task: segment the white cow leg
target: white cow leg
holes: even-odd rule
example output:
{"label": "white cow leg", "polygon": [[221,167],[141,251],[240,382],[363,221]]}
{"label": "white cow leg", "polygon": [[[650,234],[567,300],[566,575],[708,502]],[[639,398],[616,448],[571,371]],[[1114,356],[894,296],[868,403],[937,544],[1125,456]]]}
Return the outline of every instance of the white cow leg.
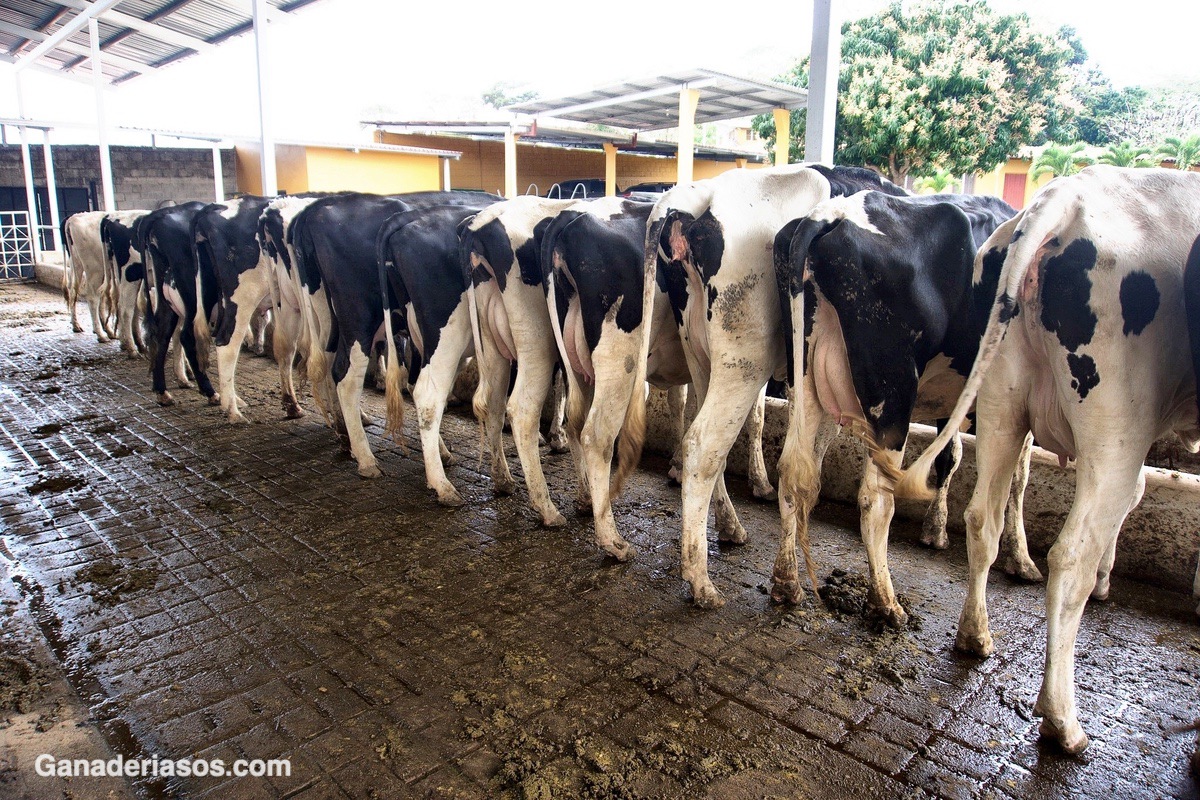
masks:
{"label": "white cow leg", "polygon": [[1077,463],[1076,496],[1061,533],[1048,555],[1046,667],[1042,686],[1034,711],[1043,718],[1040,728],[1041,735],[1056,740],[1067,753],[1076,754],[1087,748],[1088,739],[1078,720],[1074,684],[1074,649],[1085,602],[1097,584],[1097,573],[1108,551],[1113,547],[1121,525],[1137,499],[1141,466],[1139,458],[1129,458],[1128,452],[1144,453],[1148,447],[1139,450],[1127,443],[1122,452],[1102,453],[1097,457],[1082,453]]}
{"label": "white cow leg", "polygon": [[[880,469],[875,460],[867,458],[858,496],[860,511],[860,532],[867,551],[869,574],[868,605],[892,627],[901,628],[906,624],[908,616],[896,598],[888,564],[887,547],[890,523],[894,514],[894,494],[890,491],[885,491],[882,486]],[[878,455],[898,472],[902,460],[903,448],[899,451],[885,450]]]}
{"label": "white cow leg", "polygon": [[920,540],[923,545],[945,550],[948,546],[947,524],[948,518],[948,498],[952,477],[962,462],[962,444],[961,435],[956,433],[951,440],[950,449],[944,452],[950,460],[948,472],[940,481],[935,497],[927,509]]}
{"label": "white cow leg", "polygon": [[566,524],[566,519],[558,510],[551,499],[542,468],[538,448],[539,422],[552,380],[552,357],[550,352],[532,352],[519,362],[517,376],[508,405],[508,412],[513,435],[529,492],[531,505],[541,516],[543,526],[558,527]]}
{"label": "white cow leg", "polygon": [[77,305],[79,298],[79,288],[83,279],[82,270],[78,268],[73,263],[68,265],[64,268],[72,271],[67,284],[64,288],[64,294],[70,317],[73,332],[80,333],[84,331],[78,319]]}
{"label": "white cow leg", "polygon": [[288,308],[279,312],[276,317],[272,340],[274,356],[280,373],[281,401],[287,419],[296,419],[302,417],[305,413],[298,402],[294,380],[294,365],[300,333],[301,318],[294,309]]}
{"label": "white cow leg", "polygon": [[490,460],[491,472],[495,493],[508,496],[516,491],[516,484],[511,474],[504,451],[503,434],[506,395],[511,377],[511,363],[500,354],[486,321],[480,320],[480,328],[482,356],[476,358],[480,378],[473,400],[473,406],[476,417],[483,423],[483,436]]}
{"label": "white cow leg", "polygon": [[[465,324],[452,328],[448,325],[443,331],[437,348],[421,371],[412,392],[421,440],[427,485],[437,493],[439,504],[450,507],[462,506],[464,500],[445,474],[442,450],[444,446],[440,433],[442,418],[462,356],[470,337],[469,329]],[[455,312],[465,322],[465,313]]]}
{"label": "white cow leg", "polygon": [[1014,479],[1006,509],[1005,526],[1001,542],[1001,550],[1004,555],[1002,567],[1007,574],[1028,582],[1041,582],[1044,578],[1029,553],[1023,515],[1023,498],[1028,484],[1030,463],[1033,441],[1033,433],[1027,433],[1014,474]]}
{"label": "white cow leg", "polygon": [[768,477],[762,445],[762,439],[765,422],[765,408],[766,386],[764,385],[747,421],[746,430],[749,441],[749,459],[747,475],[751,484],[753,497],[768,502],[777,500],[777,494]]}
{"label": "white cow leg", "polygon": [[549,445],[552,452],[559,453],[567,452],[569,448],[564,422],[567,399],[567,382],[564,375],[560,374],[554,378],[552,389],[551,406],[551,422],[549,432]]}
{"label": "white cow leg", "polygon": [[86,301],[91,318],[93,332],[97,338],[98,342],[106,344],[109,340],[109,336],[106,330],[106,326],[101,314],[101,303],[99,293],[94,293],[87,297]]}
{"label": "white cow leg", "polygon": [[138,358],[140,354],[138,346],[134,338],[134,330],[140,284],[122,280],[119,285],[117,333],[121,348],[130,358]]}
{"label": "white cow leg", "polygon": [[[1097,571],[1096,584],[1089,596],[1093,599],[1103,601],[1108,599],[1110,588],[1110,579],[1115,560],[1117,537],[1113,536],[1111,541],[1102,556]],[[1126,512],[1126,516],[1134,510],[1141,501],[1145,490],[1145,478],[1144,471],[1139,471],[1135,491],[1135,496]]]}
{"label": "white cow leg", "polygon": [[983,657],[990,656],[994,648],[988,625],[986,602],[986,587],[989,570],[996,558],[1013,474],[1020,455],[1027,430],[1012,420],[1002,429],[1000,421],[991,421],[980,429],[976,447],[978,471],[977,483],[965,515],[968,557],[968,591],[961,614],[955,645],[957,649]]}
{"label": "white cow leg", "polygon": [[357,341],[351,345],[349,356],[349,365],[343,379],[336,384],[338,403],[350,442],[350,450],[358,465],[358,474],[365,478],[376,478],[382,475],[371,450],[363,427],[360,403],[364,377],[366,373],[369,358]]}
{"label": "white cow leg", "polygon": [[[699,410],[684,439],[683,498],[681,556],[682,576],[691,586],[695,605],[704,608],[719,608],[726,600],[711,582],[707,567],[707,520],[715,484],[728,452],[758,397],[758,385],[746,382],[740,375],[726,378],[719,372],[718,377],[704,392],[705,397],[698,397]],[[716,398],[716,402],[706,402],[706,397]],[[726,510],[736,516],[730,504]]]}
{"label": "white cow leg", "polygon": [[689,422],[689,416],[694,419],[696,391],[690,390],[690,385],[670,387],[667,392],[667,401],[670,417],[671,429],[676,446],[671,458],[668,479],[675,484],[681,484],[683,463],[682,444]]}
{"label": "white cow leg", "polygon": [[250,331],[253,319],[257,312],[256,306],[244,302],[236,303],[236,312],[234,326],[228,344],[217,347],[219,393],[222,399],[222,407],[227,412],[229,423],[239,423],[247,421],[239,410],[239,399],[236,393],[235,377],[242,343]]}
{"label": "white cow leg", "polygon": [[174,370],[178,383],[181,388],[189,389],[194,387],[189,378],[190,366],[187,361],[185,352],[180,339],[182,332],[182,321],[175,329],[171,342],[171,346],[174,354]]}
{"label": "white cow leg", "polygon": [[582,441],[583,428],[593,407],[594,389],[590,386],[568,366],[565,373],[567,386],[565,415],[566,419],[565,432],[568,445],[576,471],[577,483],[575,502],[577,514],[595,515],[587,457]]}

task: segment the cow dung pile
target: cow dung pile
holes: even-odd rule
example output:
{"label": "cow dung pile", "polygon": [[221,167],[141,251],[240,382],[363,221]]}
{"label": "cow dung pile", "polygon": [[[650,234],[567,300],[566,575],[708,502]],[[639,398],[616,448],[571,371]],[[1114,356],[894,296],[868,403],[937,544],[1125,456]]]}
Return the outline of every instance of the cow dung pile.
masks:
{"label": "cow dung pile", "polygon": [[92,586],[91,595],[94,600],[103,605],[113,605],[121,600],[122,595],[154,587],[158,576],[157,571],[147,568],[135,568],[118,563],[110,559],[101,559],[80,570],[75,576],[73,582],[77,585],[88,584]]}
{"label": "cow dung pile", "polygon": [[0,712],[12,712],[25,713],[29,711],[33,704],[46,690],[48,683],[44,678],[40,669],[30,660],[22,656],[0,655]]}

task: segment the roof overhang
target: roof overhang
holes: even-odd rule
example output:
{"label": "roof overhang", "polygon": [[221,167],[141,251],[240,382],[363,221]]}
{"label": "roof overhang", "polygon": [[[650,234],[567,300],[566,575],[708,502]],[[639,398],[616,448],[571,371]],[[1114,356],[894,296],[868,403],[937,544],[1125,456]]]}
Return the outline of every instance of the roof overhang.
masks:
{"label": "roof overhang", "polygon": [[695,114],[695,123],[700,124],[767,113],[776,108],[794,109],[806,107],[808,95],[806,90],[784,84],[735,76],[706,69],[694,69],[614,84],[585,92],[549,100],[535,100],[507,106],[505,110],[519,114],[550,117],[594,124],[615,126],[644,131],[678,127],[679,94],[682,90],[693,89],[699,91],[699,102]]}
{"label": "roof overhang", "polygon": [[[252,30],[251,2],[243,0],[60,0],[51,3],[43,0],[0,0],[0,60],[21,68],[32,67],[74,78],[90,70],[91,52],[86,17],[94,16],[98,24],[102,70],[105,80],[116,85],[198,53],[211,51],[220,43]],[[273,16],[293,12],[317,0],[266,0]]]}

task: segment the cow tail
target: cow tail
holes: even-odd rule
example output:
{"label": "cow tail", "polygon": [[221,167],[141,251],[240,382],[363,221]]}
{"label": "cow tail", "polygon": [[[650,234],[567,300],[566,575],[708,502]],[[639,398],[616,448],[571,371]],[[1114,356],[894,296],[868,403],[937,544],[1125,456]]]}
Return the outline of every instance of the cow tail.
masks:
{"label": "cow tail", "polygon": [[311,245],[307,229],[307,214],[302,213],[293,220],[293,253],[296,283],[300,291],[301,327],[306,332],[308,343],[305,370],[313,398],[327,425],[335,427],[340,411],[335,394],[330,391],[332,387],[329,372],[330,365],[325,353],[326,344],[318,334],[310,302],[305,297],[306,291],[304,277],[308,269],[315,269],[317,265],[310,263]]}
{"label": "cow tail", "polygon": [[486,368],[478,304],[473,277],[474,270],[471,257],[471,232],[468,228],[460,238],[460,260],[466,281],[469,312],[478,380],[476,389],[472,399],[472,408],[479,425],[478,467],[482,467],[487,446],[486,423],[488,415],[487,398],[490,388],[488,382],[488,372]]}
{"label": "cow tail", "polygon": [[647,228],[643,264],[643,289],[639,355],[626,413],[617,441],[617,463],[610,486],[609,503],[617,497],[626,479],[639,464],[645,440],[647,396],[646,378],[658,268],[661,236],[666,222],[665,216],[650,223]]}
{"label": "cow tail", "polygon": [[[928,476],[936,457],[960,430],[975,400],[986,374],[1013,319],[1020,311],[1020,303],[1036,295],[1039,276],[1038,266],[1046,246],[1055,236],[1055,230],[1065,215],[1043,207],[1049,203],[1042,203],[1036,215],[1022,213],[1012,235],[998,284],[997,292],[972,370],[946,425],[910,467],[902,472],[894,487],[895,496],[930,500],[935,492],[928,487]],[[986,242],[975,258],[981,259],[989,248]]]}
{"label": "cow tail", "polygon": [[383,306],[384,329],[386,338],[387,358],[385,384],[386,414],[385,433],[401,446],[402,451],[406,449],[401,438],[405,411],[405,405],[402,392],[403,376],[393,330],[391,301],[388,286],[388,245],[392,235],[400,226],[394,222],[399,215],[395,215],[385,222],[377,235],[376,244],[377,267]]}
{"label": "cow tail", "polygon": [[74,276],[71,239],[69,222],[71,218],[69,217],[62,222],[62,238],[64,249],[64,268],[61,283],[61,287],[64,299],[69,311],[73,309],[75,302],[75,294],[76,290]]}
{"label": "cow tail", "polygon": [[[203,212],[194,215],[191,221],[191,231],[190,242],[193,260],[196,269],[195,280],[195,318],[193,322],[193,328],[196,340],[196,350],[199,369],[206,372],[209,366],[209,351],[212,344],[212,336],[207,313],[204,306],[203,283],[200,248],[198,238],[200,234],[199,225]],[[240,347],[242,343],[238,342],[234,345]]]}

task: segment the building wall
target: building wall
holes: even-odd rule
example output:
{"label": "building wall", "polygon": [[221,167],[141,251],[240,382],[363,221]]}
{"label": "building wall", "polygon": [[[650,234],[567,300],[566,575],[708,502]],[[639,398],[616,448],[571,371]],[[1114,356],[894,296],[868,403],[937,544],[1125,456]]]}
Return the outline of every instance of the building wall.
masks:
{"label": "building wall", "polygon": [[[482,141],[462,138],[388,133],[378,134],[381,143],[462,151],[461,159],[451,162],[451,184],[454,189],[476,189],[503,194],[504,180],[504,144],[498,141]],[[533,193],[545,195],[551,185],[563,179],[605,178],[605,158],[603,152],[525,144],[518,139],[517,160],[517,191],[522,194]],[[674,182],[677,174],[677,159],[617,152],[617,184],[619,189],[644,182]],[[695,158],[694,174],[697,179],[709,178],[736,167],[735,163]]]}
{"label": "building wall", "polygon": [[441,189],[441,160],[438,156],[361,150],[357,152],[338,149],[307,147],[308,191],[331,191],[352,190],[384,194],[419,191],[435,191]]}
{"label": "building wall", "polygon": [[[212,149],[114,146],[110,149],[116,205],[118,209],[155,208],[164,201],[214,200]],[[61,188],[88,188],[94,181],[98,200],[102,203],[99,150],[89,144],[52,146],[56,183]],[[24,176],[19,145],[0,145],[0,186],[24,186]],[[233,150],[221,150],[224,189],[227,197],[237,190],[237,168]],[[35,183],[39,188],[47,185],[41,144],[30,146]]]}

